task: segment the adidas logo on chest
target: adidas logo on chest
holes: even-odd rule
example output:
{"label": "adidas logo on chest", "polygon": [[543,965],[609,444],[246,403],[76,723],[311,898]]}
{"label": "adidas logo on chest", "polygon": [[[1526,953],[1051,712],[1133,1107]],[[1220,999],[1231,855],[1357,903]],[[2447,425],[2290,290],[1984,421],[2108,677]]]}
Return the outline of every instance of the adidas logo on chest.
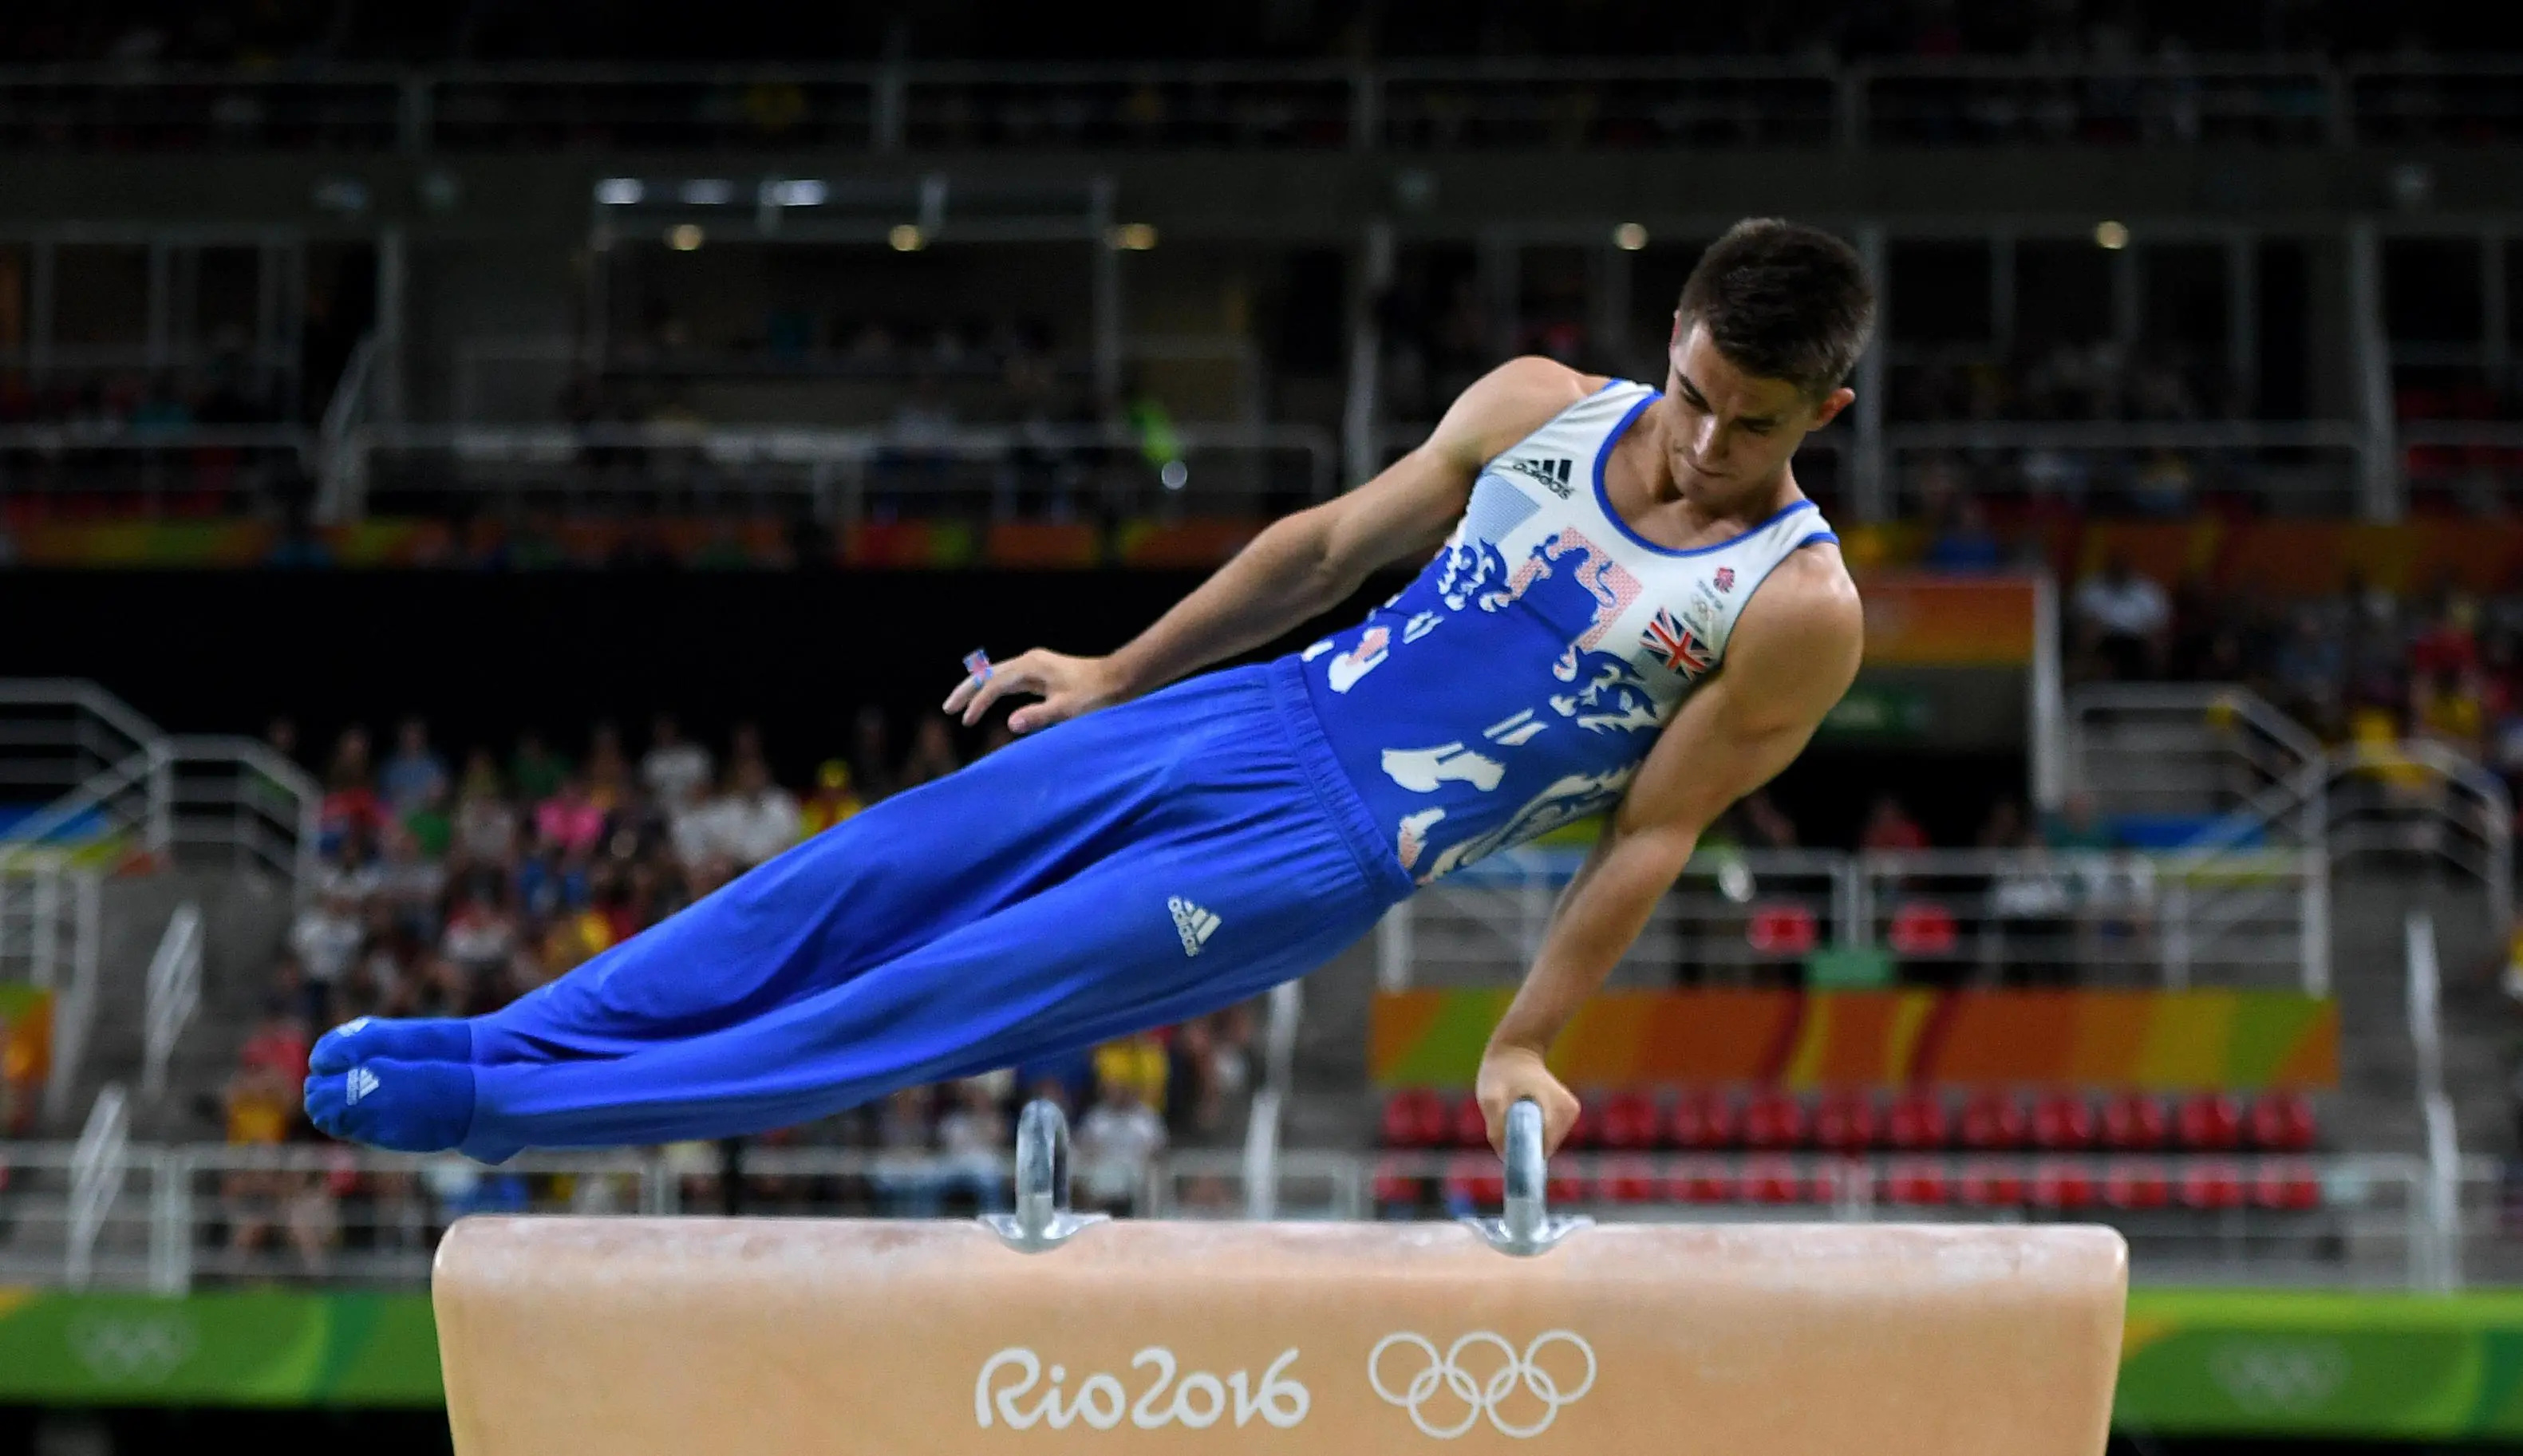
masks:
{"label": "adidas logo on chest", "polygon": [[1511,456],[1496,461],[1496,468],[1522,475],[1539,482],[1563,500],[1573,496],[1573,463],[1568,457],[1535,458]]}

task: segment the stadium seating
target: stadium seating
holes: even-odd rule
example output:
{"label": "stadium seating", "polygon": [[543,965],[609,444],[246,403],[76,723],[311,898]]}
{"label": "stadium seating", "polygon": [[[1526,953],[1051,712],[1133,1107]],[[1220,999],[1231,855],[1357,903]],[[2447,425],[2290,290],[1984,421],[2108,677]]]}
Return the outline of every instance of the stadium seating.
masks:
{"label": "stadium seating", "polygon": [[1670,1121],[1669,1146],[1686,1150],[1708,1151],[1732,1147],[1740,1135],[1740,1121],[1735,1103],[1721,1093],[1693,1093],[1685,1095],[1676,1102]]}
{"label": "stadium seating", "polygon": [[[2049,1215],[2220,1213],[2246,1208],[2289,1214],[2321,1208],[2324,1193],[2308,1152],[2319,1141],[2315,1104],[2300,1092],[2272,1091],[2247,1103],[2221,1094],[2192,1095],[2173,1104],[2134,1091],[2093,1096],[2058,1088],[2026,1097],[1990,1089],[1955,1097],[1919,1087],[1884,1100],[1851,1088],[1809,1097],[1771,1087],[1738,1098],[1715,1088],[1667,1093],[1632,1088],[1585,1097],[1586,1111],[1547,1189],[1553,1202],[1639,1206],[1664,1202],[1763,1207],[1829,1204],[1852,1176],[1872,1180],[1875,1199],[1901,1208]],[[1497,1206],[1504,1187],[1474,1100],[1405,1088],[1388,1096],[1380,1115],[1385,1155],[1373,1169],[1373,1203],[1390,1214],[1417,1211],[1432,1191],[1457,1205]],[[1443,1153],[1442,1178],[1424,1160]]]}
{"label": "stadium seating", "polygon": [[1911,1151],[1934,1150],[1947,1146],[1951,1133],[1951,1125],[1943,1099],[1931,1092],[1913,1091],[1902,1095],[1894,1101],[1884,1124],[1885,1140],[1893,1148]]}
{"label": "stadium seating", "polygon": [[2009,1151],[2023,1147],[2029,1138],[2029,1125],[2020,1102],[2009,1096],[1992,1092],[1983,1092],[1973,1097],[1965,1107],[1960,1124],[1960,1142],[1964,1148],[1980,1151]]}
{"label": "stadium seating", "polygon": [[2092,1147],[2097,1137],[2096,1123],[2090,1105],[2082,1096],[2067,1093],[2053,1093],[2042,1097],[2032,1112],[2031,1133],[2033,1145],[2046,1151],[2079,1151]]}
{"label": "stadium seating", "polygon": [[1854,1092],[1842,1092],[1826,1099],[1814,1117],[1812,1142],[1818,1147],[1832,1152],[1850,1153],[1862,1151],[1877,1145],[1880,1131],[1876,1106],[1871,1095]]}
{"label": "stadium seating", "polygon": [[2167,1137],[2167,1122],[2162,1104],[2154,1098],[2134,1093],[2124,1093],[2110,1099],[2102,1114],[2101,1137],[2106,1146],[2119,1151],[2146,1151],[2164,1148]]}
{"label": "stadium seating", "polygon": [[2243,1115],[2235,1099],[2222,1093],[2201,1093],[2186,1099],[2181,1104],[2176,1120],[2178,1142],[2184,1149],[2196,1151],[2230,1151],[2241,1145],[2243,1134]]}
{"label": "stadium seating", "polygon": [[[1852,1155],[1875,1151],[2188,1153],[2304,1153],[2319,1142],[2318,1116],[2312,1100],[2298,1091],[2267,1092],[2247,1104],[2221,1092],[2190,1095],[2169,1109],[2159,1098],[2128,1091],[2096,1098],[2075,1091],[2050,1090],[2029,1098],[1989,1089],[1955,1098],[1916,1088],[1886,1100],[1850,1088],[1810,1097],[1773,1088],[1738,1097],[1720,1089],[1696,1089],[1663,1095],[1636,1088],[1586,1094],[1566,1146],[1570,1152],[1725,1151],[1816,1151]],[[1411,1087],[1389,1094],[1380,1111],[1379,1145],[1393,1151],[1488,1149],[1487,1124],[1475,1098]]]}
{"label": "stadium seating", "polygon": [[1742,1139],[1745,1146],[1755,1150],[1785,1150],[1803,1146],[1812,1129],[1803,1102],[1785,1092],[1772,1090],[1756,1093],[1744,1110]]}
{"label": "stadium seating", "polygon": [[2164,1208],[2170,1198],[2170,1185],[2161,1162],[2152,1159],[2124,1158],[2114,1160],[2104,1177],[2103,1200],[2107,1206],[2125,1211],[2142,1211]]}

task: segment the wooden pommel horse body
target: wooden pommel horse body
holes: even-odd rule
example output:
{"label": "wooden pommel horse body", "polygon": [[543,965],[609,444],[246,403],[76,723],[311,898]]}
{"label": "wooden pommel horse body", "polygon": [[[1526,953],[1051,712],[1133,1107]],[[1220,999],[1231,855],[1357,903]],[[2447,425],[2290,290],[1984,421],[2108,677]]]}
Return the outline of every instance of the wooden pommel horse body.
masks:
{"label": "wooden pommel horse body", "polygon": [[2125,1245],[2110,1229],[1834,1225],[1602,1227],[1570,1238],[1539,1217],[1539,1120],[1530,1169],[1510,1165],[1510,1186],[1538,1196],[1491,1226],[1123,1222],[1052,1228],[1045,1197],[998,1231],[978,1222],[473,1217],[451,1229],[437,1258],[434,1300],[457,1456],[759,1456],[1222,1451],[1346,1456],[1422,1449],[1688,1453],[1698,1456],[2100,1456],[2107,1438],[2125,1294]]}

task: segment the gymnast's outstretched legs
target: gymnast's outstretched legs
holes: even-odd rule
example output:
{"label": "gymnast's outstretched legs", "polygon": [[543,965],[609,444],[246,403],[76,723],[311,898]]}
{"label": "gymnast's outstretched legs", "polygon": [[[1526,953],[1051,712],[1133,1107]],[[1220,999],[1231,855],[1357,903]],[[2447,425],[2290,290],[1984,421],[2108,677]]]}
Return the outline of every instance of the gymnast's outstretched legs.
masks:
{"label": "gymnast's outstretched legs", "polygon": [[[812,994],[1069,877],[1124,845],[1163,788],[1166,766],[1158,755],[1114,755],[1091,718],[1014,744],[956,774],[881,803],[746,874],[704,900],[497,1012],[478,1018],[354,1021],[320,1039],[309,1061],[313,1071],[336,1074],[367,1058],[500,1062],[626,1056],[656,1044],[738,1024],[798,996]],[[1092,755],[1100,772],[1081,775],[1074,761]]]}
{"label": "gymnast's outstretched legs", "polygon": [[1397,864],[1365,855],[1356,826],[1326,805],[1259,678],[1225,673],[1055,728],[854,819],[500,1012],[470,1021],[355,1023],[323,1040],[307,1088],[309,1116],[328,1133],[408,1151],[455,1148],[492,1161],[525,1147],[597,1146],[734,1135],[806,1120],[908,1085],[994,1068],[1224,1006],[1310,968],[1363,932],[1410,884]]}

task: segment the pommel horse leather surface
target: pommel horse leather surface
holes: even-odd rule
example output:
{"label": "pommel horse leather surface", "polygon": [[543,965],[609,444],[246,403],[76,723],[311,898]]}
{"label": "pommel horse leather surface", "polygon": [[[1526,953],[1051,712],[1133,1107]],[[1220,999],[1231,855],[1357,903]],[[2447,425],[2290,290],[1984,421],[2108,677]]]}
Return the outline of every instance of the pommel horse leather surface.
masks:
{"label": "pommel horse leather surface", "polygon": [[947,1222],[485,1217],[459,1221],[438,1252],[433,1294],[457,1456],[973,1456],[976,1453],[1283,1452],[1316,1456],[1441,1450],[1698,1456],[2099,1456],[2106,1441],[2125,1304],[2125,1245],[2109,1229],[1822,1225],[1601,1227],[1532,1259],[1501,1256],[1461,1225],[1119,1222],[1091,1228],[1051,1253],[1015,1253],[976,1224]]}

